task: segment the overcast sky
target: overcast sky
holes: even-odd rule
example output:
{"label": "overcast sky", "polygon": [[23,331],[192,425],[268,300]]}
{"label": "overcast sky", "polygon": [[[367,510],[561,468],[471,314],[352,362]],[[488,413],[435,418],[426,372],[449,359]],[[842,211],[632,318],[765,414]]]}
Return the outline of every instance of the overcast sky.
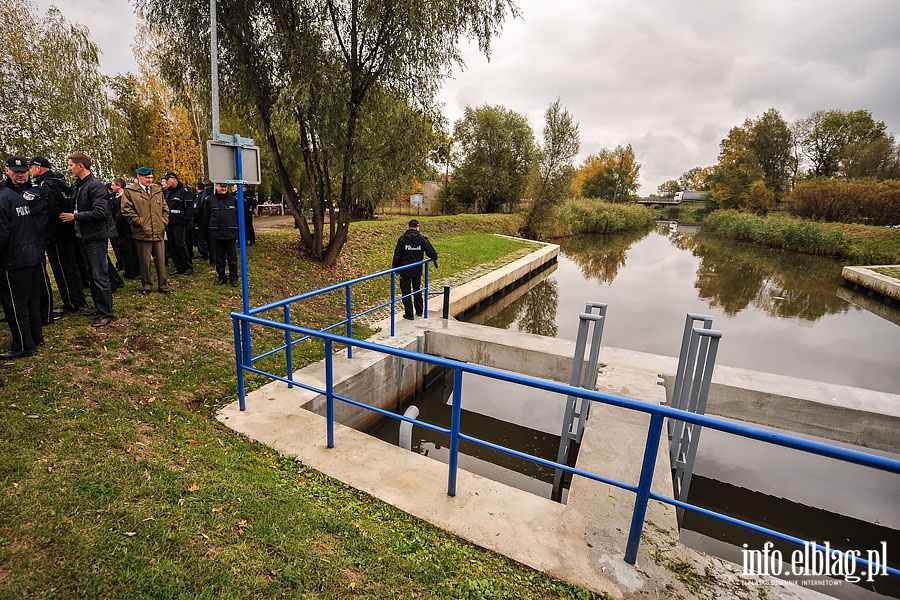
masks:
{"label": "overcast sky", "polygon": [[[632,143],[640,168],[641,195],[653,194],[659,184],[693,167],[715,164],[719,144],[730,128],[775,107],[789,123],[823,109],[868,110],[893,133],[900,136],[900,0],[747,0],[738,2],[718,0],[517,0],[523,19],[507,22],[501,36],[493,43],[490,63],[467,45],[467,70],[454,73],[440,96],[450,123],[459,118],[465,106],[499,105],[526,115],[540,140],[544,111],[558,97],[580,125],[582,151],[577,161],[604,148]],[[136,70],[131,52],[136,16],[127,0],[37,0],[41,9],[55,3],[67,18],[87,26],[102,52],[101,67],[109,74]]]}

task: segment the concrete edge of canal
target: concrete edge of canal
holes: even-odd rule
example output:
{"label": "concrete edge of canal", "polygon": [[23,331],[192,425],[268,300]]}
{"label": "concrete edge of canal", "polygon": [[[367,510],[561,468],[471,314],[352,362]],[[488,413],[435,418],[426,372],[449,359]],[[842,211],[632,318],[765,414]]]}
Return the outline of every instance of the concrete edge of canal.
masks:
{"label": "concrete edge of canal", "polygon": [[[275,381],[247,395],[247,410],[241,413],[237,401],[223,408],[216,417],[225,425],[307,465],[483,547],[551,575],[616,598],[660,597],[825,598],[822,594],[770,578],[743,578],[738,565],[681,546],[672,506],[651,502],[636,567],[623,560],[634,494],[601,483],[575,478],[565,505],[459,470],[456,497],[447,496],[447,466],[377,439],[341,422],[364,428],[364,421],[339,402],[334,449],[326,449],[326,425],[321,397],[314,392]],[[397,318],[395,337],[389,337],[390,321],[385,319],[371,341],[564,381],[571,371],[574,342],[502,330],[433,317],[410,322]],[[612,407],[597,407],[591,412],[577,467],[636,484],[649,418]],[[359,349],[347,360],[345,350],[335,355],[335,392],[393,408],[424,380],[425,370],[388,356]],[[602,391],[658,403],[665,401],[665,374],[674,372],[677,359],[605,347],[601,351],[602,368],[597,387]],[[451,291],[451,314],[459,314],[556,258],[559,247],[548,245],[530,255]],[[715,382],[727,387],[737,382],[759,395],[782,379],[800,391],[815,383],[765,374],[719,368],[725,374]],[[663,443],[656,462],[655,492],[671,495],[667,446]],[[324,366],[320,361],[295,372],[296,380],[320,389],[324,387]],[[689,565],[703,585],[695,594],[674,572],[661,565]],[[828,385],[821,393],[805,391],[809,411],[817,409],[817,400],[854,389]],[[856,417],[889,398],[870,404],[866,393],[861,393]],[[440,299],[430,301],[430,315],[440,315]]]}
{"label": "concrete edge of canal", "polygon": [[873,265],[868,267],[856,266],[847,266],[842,268],[842,277],[853,284],[866,288],[893,300],[900,301],[900,279],[879,273],[873,269],[889,267],[897,269],[900,265]]}

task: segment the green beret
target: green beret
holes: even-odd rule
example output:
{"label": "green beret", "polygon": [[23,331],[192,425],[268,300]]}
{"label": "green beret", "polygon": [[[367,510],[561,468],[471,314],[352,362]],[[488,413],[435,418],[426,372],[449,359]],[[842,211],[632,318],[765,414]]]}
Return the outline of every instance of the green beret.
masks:
{"label": "green beret", "polygon": [[139,168],[135,171],[137,175],[146,176],[152,174],[154,170],[153,167],[145,166]]}

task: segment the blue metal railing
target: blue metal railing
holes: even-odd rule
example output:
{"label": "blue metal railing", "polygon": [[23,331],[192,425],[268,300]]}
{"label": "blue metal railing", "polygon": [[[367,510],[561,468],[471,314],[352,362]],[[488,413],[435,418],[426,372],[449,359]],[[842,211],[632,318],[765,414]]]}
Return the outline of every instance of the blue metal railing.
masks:
{"label": "blue metal railing", "polygon": [[[844,553],[774,530],[652,492],[651,488],[663,425],[663,418],[680,420],[732,434],[900,475],[900,460],[870,454],[686,411],[493,368],[420,353],[384,345],[261,318],[253,315],[283,304],[276,303],[255,310],[250,314],[232,313],[241,410],[245,410],[244,371],[252,372],[324,395],[326,399],[327,447],[334,448],[334,401],[338,400],[392,418],[448,435],[450,439],[448,495],[456,495],[459,443],[463,440],[542,465],[630,491],[636,495],[624,559],[629,564],[635,563],[649,500],[654,500],[709,517],[796,545],[810,547],[870,569],[877,568],[893,576],[900,576],[900,570],[871,562],[854,553]],[[508,448],[461,433],[461,397],[464,372],[568,396],[574,396],[648,414],[650,419],[639,481],[637,486]],[[334,364],[333,347],[335,343],[366,349],[454,370],[451,428],[447,429],[385,410],[335,393],[333,377]],[[245,324],[251,323],[283,330],[287,338],[292,333],[325,341],[326,385],[322,389],[294,380],[292,371],[283,377],[254,368],[251,362],[244,360],[240,336]]]}
{"label": "blue metal railing", "polygon": [[[430,266],[432,260],[427,258],[421,261],[390,269],[301,294],[245,311],[249,315],[258,315],[265,312],[281,308],[283,312],[284,323],[291,324],[291,305],[298,302],[339,290],[344,290],[345,318],[325,327],[319,331],[330,331],[341,326],[346,326],[346,338],[353,338],[352,324],[353,320],[386,307],[390,306],[390,335],[395,336],[395,325],[396,303],[404,298],[413,296],[416,292],[396,297],[396,279],[399,272],[414,266],[424,265],[424,287],[419,291],[423,294],[424,306],[423,318],[428,318],[428,298],[442,292],[429,292]],[[355,314],[352,311],[352,286],[367,281],[390,275],[390,300]],[[249,365],[281,351],[285,351],[287,374],[293,373],[293,346],[314,337],[308,335],[298,339],[292,339],[290,330],[285,330],[285,343],[256,356],[252,356],[249,329],[245,329],[241,334],[244,345],[244,353],[249,357]],[[348,346],[348,358],[352,358],[352,346]],[[245,410],[242,394],[241,410]],[[293,387],[294,383],[289,382],[289,387]]]}

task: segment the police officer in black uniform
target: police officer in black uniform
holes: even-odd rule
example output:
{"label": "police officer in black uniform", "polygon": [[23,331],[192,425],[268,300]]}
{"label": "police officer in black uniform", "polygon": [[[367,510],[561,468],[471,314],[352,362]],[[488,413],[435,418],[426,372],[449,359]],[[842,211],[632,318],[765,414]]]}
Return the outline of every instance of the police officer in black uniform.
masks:
{"label": "police officer in black uniform", "polygon": [[237,286],[237,274],[236,241],[239,237],[238,204],[235,195],[229,192],[227,184],[221,183],[215,183],[215,192],[208,197],[209,225],[211,248],[215,261],[217,276],[216,285],[222,285],[226,283],[225,265],[228,264],[228,280],[233,288]]}
{"label": "police officer in black uniform", "polygon": [[[408,229],[398,240],[394,252],[392,264],[393,268],[422,261],[426,255],[433,260],[436,269],[438,255],[429,240],[419,232],[419,221],[413,218],[408,224]],[[422,264],[399,271],[400,279],[400,285],[404,310],[403,318],[413,320],[413,304],[417,316],[423,316],[424,303],[421,288]],[[414,297],[409,298],[412,292]]]}
{"label": "police officer in black uniform", "polygon": [[41,279],[40,292],[40,317],[42,325],[50,325],[55,321],[53,301],[53,294],[49,277],[47,271],[44,251],[46,246],[48,226],[48,215],[47,200],[41,189],[34,187],[29,175],[30,167],[26,162],[26,171],[22,172],[18,166],[8,169],[9,179],[6,183],[12,190],[22,195],[28,204],[40,254],[40,275]]}
{"label": "police officer in black uniform", "polygon": [[46,198],[48,216],[46,251],[63,306],[53,310],[54,316],[58,317],[71,312],[78,312],[86,307],[83,282],[77,258],[79,252],[74,227],[71,223],[62,223],[58,216],[64,212],[72,212],[74,208],[74,192],[61,173],[52,170],[51,163],[45,157],[35,156],[29,162],[32,179],[32,186],[40,190]]}
{"label": "police officer in black uniform", "polygon": [[0,359],[5,360],[31,356],[37,353],[37,346],[44,344],[40,311],[40,299],[42,251],[28,201],[14,188],[22,186],[23,173],[27,180],[28,166],[26,159],[14,155],[6,161],[6,171],[9,178],[0,185],[0,301],[7,316],[12,338],[11,349],[0,354]]}
{"label": "police officer in black uniform", "polygon": [[194,201],[193,197],[184,187],[175,173],[170,171],[163,176],[164,195],[169,209],[169,221],[166,228],[167,247],[171,252],[171,256],[177,273],[190,276],[193,272],[193,266],[187,246],[187,228],[192,226],[193,209]]}

